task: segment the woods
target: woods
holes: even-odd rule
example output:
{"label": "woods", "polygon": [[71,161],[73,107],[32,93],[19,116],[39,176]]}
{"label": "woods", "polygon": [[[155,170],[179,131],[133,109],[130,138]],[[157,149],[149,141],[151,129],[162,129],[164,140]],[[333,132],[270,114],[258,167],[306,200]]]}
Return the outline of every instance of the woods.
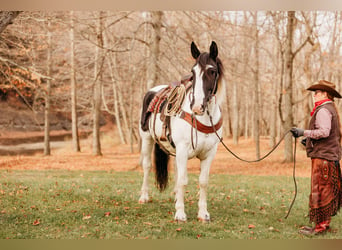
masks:
{"label": "woods", "polygon": [[[0,13],[0,100],[6,102],[13,96],[26,108],[32,110],[32,116],[45,111],[45,122],[46,154],[49,154],[48,143],[49,117],[57,116],[65,118],[64,129],[72,131],[75,151],[82,150],[79,145],[78,130],[91,130],[93,135],[93,155],[101,155],[100,127],[107,123],[113,123],[121,143],[133,145],[139,142],[138,130],[140,110],[144,92],[152,86],[178,81],[189,72],[193,64],[189,48],[192,40],[201,48],[207,48],[212,40],[216,41],[225,70],[226,98],[223,110],[224,118],[224,137],[233,137],[235,145],[245,138],[254,138],[257,158],[260,154],[258,143],[261,137],[269,138],[271,147],[287,130],[294,126],[303,127],[307,125],[312,104],[311,96],[305,89],[315,81],[321,79],[332,80],[341,91],[342,38],[341,31],[342,13],[325,11],[195,11],[159,11],[143,12],[139,11],[115,12],[108,11],[38,12],[25,12],[16,13]],[[288,136],[285,143],[284,161],[292,161],[292,138]],[[341,109],[341,102],[336,105]]]}

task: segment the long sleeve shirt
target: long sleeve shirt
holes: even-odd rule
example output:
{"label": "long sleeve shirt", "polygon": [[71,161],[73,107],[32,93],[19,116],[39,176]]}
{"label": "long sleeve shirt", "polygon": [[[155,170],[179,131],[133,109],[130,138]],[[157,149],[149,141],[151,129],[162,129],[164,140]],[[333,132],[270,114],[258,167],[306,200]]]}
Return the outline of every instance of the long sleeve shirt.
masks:
{"label": "long sleeve shirt", "polygon": [[321,109],[317,111],[317,113],[315,123],[315,129],[313,130],[304,130],[304,136],[309,138],[316,139],[325,138],[329,136],[331,128],[332,114],[326,108],[322,107]]}

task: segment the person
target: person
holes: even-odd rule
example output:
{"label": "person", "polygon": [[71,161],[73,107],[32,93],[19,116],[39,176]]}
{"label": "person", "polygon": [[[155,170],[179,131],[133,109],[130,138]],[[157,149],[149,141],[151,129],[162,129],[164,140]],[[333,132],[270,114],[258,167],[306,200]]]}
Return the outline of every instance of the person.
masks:
{"label": "person", "polygon": [[292,128],[291,131],[294,137],[304,136],[306,148],[307,156],[311,158],[311,191],[309,199],[309,214],[310,222],[316,223],[314,227],[305,226],[298,232],[305,235],[313,235],[323,233],[330,230],[331,217],[336,215],[340,208],[342,198],[341,185],[341,172],[340,168],[341,150],[341,129],[340,118],[336,106],[334,102],[334,98],[341,98],[341,94],[336,91],[334,84],[325,80],[320,80],[306,90],[315,91],[313,96],[315,103],[314,107],[311,113],[311,119],[309,125],[309,129],[305,130],[300,128]]}

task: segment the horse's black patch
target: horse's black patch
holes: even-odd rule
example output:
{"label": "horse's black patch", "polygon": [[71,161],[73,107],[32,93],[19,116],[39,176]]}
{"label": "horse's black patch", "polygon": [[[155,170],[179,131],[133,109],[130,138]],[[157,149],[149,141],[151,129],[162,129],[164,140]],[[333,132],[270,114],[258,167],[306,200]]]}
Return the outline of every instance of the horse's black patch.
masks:
{"label": "horse's black patch", "polygon": [[144,96],[142,112],[141,117],[141,129],[144,131],[148,131],[149,129],[149,125],[148,121],[150,117],[151,114],[152,113],[147,110],[151,101],[152,101],[156,94],[156,92],[152,91],[148,91],[150,92],[147,92],[145,96]]}

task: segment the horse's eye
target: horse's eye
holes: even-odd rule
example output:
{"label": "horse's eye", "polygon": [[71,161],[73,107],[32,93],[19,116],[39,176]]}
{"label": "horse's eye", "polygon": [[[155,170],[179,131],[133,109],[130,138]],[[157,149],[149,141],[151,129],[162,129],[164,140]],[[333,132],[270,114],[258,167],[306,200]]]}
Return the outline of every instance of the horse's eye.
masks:
{"label": "horse's eye", "polygon": [[208,72],[210,76],[211,76],[215,77],[216,75],[216,70],[209,70],[209,72]]}

